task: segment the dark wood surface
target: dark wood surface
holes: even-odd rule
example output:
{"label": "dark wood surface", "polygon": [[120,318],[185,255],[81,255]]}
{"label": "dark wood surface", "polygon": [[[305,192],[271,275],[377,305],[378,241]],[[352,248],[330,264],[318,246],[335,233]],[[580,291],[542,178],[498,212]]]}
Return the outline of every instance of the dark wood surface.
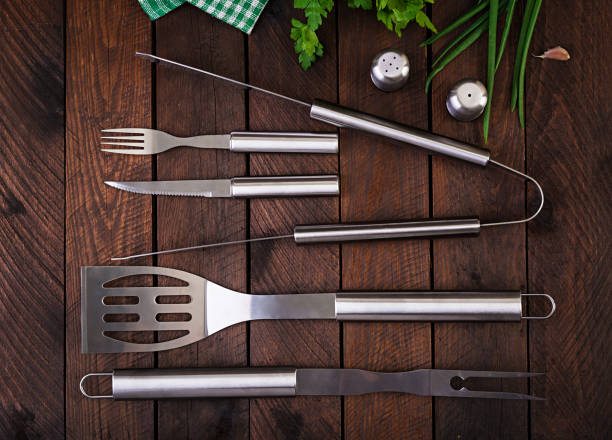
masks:
{"label": "dark wood surface", "polygon": [[[306,73],[297,65],[289,32],[292,3],[271,0],[250,37],[187,5],[152,24],[135,0],[10,1],[0,9],[0,159],[0,345],[0,438],[232,439],[417,438],[601,439],[612,430],[610,390],[611,279],[610,88],[609,35],[612,10],[606,1],[574,2],[570,12],[562,0],[545,0],[534,36],[532,53],[561,43],[573,56],[567,64],[528,58],[526,91],[527,123],[523,131],[508,106],[514,44],[509,44],[497,76],[489,143],[493,158],[539,178],[547,197],[543,214],[528,225],[489,229],[476,238],[296,246],[288,240],[162,256],[137,262],[187,270],[234,289],[256,293],[304,293],[342,290],[521,289],[555,296],[558,313],[549,321],[512,324],[349,323],[302,321],[259,322],[234,326],[194,345],[158,354],[84,355],[80,352],[80,266],[109,264],[109,257],[197,243],[288,233],[295,224],[390,220],[478,215],[485,221],[523,216],[535,208],[534,189],[496,169],[483,169],[428,155],[372,136],[341,130],[340,156],[242,154],[181,148],[156,157],[108,155],[99,151],[100,129],[116,127],[154,127],[179,135],[225,133],[234,130],[334,130],[312,120],[300,107],[179,71],[153,67],[134,58],[134,51],[150,51],[309,101],[318,97],[482,146],[482,122],[460,123],[450,118],[443,103],[448,89],[460,77],[486,77],[486,41],[479,42],[437,76],[430,95],[423,93],[431,58],[444,43],[425,50],[417,47],[426,32],[411,24],[400,40],[376,21],[372,13],[351,10],[341,1],[319,32],[326,54]],[[395,372],[419,367],[545,371],[546,377],[492,385],[508,391],[530,392],[547,398],[542,402],[447,399],[392,394],[345,398],[235,399],[164,402],[118,402],[83,399],[77,385],[83,373],[126,367],[250,366],[353,367]],[[191,179],[255,175],[325,174],[340,173],[342,197],[274,200],[213,200],[140,196],[106,187],[103,180]],[[406,51],[411,63],[410,82],[400,92],[384,93],[374,88],[367,74],[373,54],[390,45]],[[435,24],[442,28],[472,2],[437,2],[431,9]],[[527,303],[530,314],[545,312],[542,302]]]}
{"label": "dark wood surface", "polygon": [[[339,103],[424,129],[428,128],[427,95],[423,92],[427,70],[427,53],[410,42],[425,40],[425,31],[411,26],[399,45],[396,37],[381,26],[374,16],[342,5],[339,16],[339,34],[369,35],[367,39],[340,39],[339,69],[340,75]],[[342,207],[342,222],[391,221],[429,217],[429,175],[428,156],[410,148],[399,148],[390,141],[349,130],[341,130],[341,149]],[[428,240],[355,243],[342,245],[342,290],[430,290],[430,244]],[[399,371],[431,367],[431,325],[427,323],[344,323],[344,367],[384,371]],[[406,438],[432,438],[432,398],[398,394],[377,394],[345,398],[345,433],[347,438],[393,438],[400,435]],[[400,91],[389,94],[376,89],[367,74],[375,53],[388,46],[396,46],[407,53],[410,61],[410,82]]]}
{"label": "dark wood surface", "polygon": [[[438,290],[526,290],[525,225],[514,225],[505,227],[484,228],[477,240],[470,238],[433,240],[433,287]],[[490,165],[485,169],[477,169],[471,165],[435,156],[432,161],[432,189],[433,217],[440,218],[467,217],[476,215],[484,222],[525,217],[524,182]],[[436,368],[453,368],[459,364],[465,369],[527,371],[527,356],[526,323],[443,323],[434,325],[434,363]],[[455,438],[458,434],[463,438],[525,438],[528,433],[528,405],[521,401],[469,399],[459,401],[439,398],[435,402],[436,438]],[[476,145],[483,145],[482,118],[476,123],[462,123],[450,118],[445,103],[447,92],[458,79],[467,77],[486,78],[487,38],[482,38],[457,61],[446,67],[432,85],[432,130],[437,133],[461,139]],[[524,133],[520,128],[516,113],[510,113],[510,90],[515,44],[510,44],[496,78],[488,145],[493,159],[520,170],[524,168]],[[467,0],[454,2],[434,10],[434,21],[448,24],[473,2]],[[506,391],[527,392],[526,381],[498,381],[498,388]],[[448,37],[434,45],[434,54],[448,43]],[[518,26],[510,40],[518,41]]]}

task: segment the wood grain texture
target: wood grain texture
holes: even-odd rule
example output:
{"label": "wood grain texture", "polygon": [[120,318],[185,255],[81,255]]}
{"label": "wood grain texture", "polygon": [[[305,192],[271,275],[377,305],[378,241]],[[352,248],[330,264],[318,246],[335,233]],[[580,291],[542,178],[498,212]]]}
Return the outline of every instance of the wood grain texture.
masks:
{"label": "wood grain texture", "polygon": [[[426,129],[428,124],[427,97],[423,92],[427,69],[426,51],[413,44],[425,38],[425,31],[410,25],[401,39],[378,22],[374,14],[349,8],[342,4],[339,17],[339,34],[347,37],[340,39],[339,59],[340,104],[382,117]],[[341,130],[341,151],[340,156],[342,183],[341,216],[343,222],[390,221],[428,218],[429,198],[428,155],[407,145],[351,130]],[[429,240],[396,240],[381,242],[342,244],[342,290],[423,290],[429,288]],[[344,367],[384,371],[402,371],[431,367],[431,325],[426,323],[344,323]],[[431,398],[399,394],[379,394],[345,398],[345,434],[347,439],[432,438]],[[410,63],[410,81],[400,91],[385,93],[375,88],[368,74],[372,60],[379,51],[388,47],[394,47],[407,53]],[[367,34],[367,39],[356,37]]]}
{"label": "wood grain texture", "polygon": [[[433,265],[435,289],[516,290],[526,288],[525,241],[525,225],[486,229],[476,238],[434,240]],[[490,165],[484,168],[436,156],[432,164],[434,218],[443,218],[478,215],[482,221],[513,219],[525,214],[524,182]],[[447,323],[435,325],[434,353],[435,367],[484,370],[523,371],[527,370],[526,325],[518,323]],[[451,399],[437,398],[435,406],[436,438],[527,438],[527,402],[477,399]],[[463,123],[452,119],[445,106],[446,95],[455,82],[467,77],[479,78],[486,83],[487,39],[486,35],[442,71],[433,82],[432,101],[433,131],[477,145],[483,145],[481,118],[472,123]],[[516,28],[511,36],[496,77],[488,145],[493,159],[520,170],[524,169],[524,133],[520,130],[516,114],[509,112],[511,78],[517,37]],[[474,3],[461,0],[434,10],[434,20],[438,26],[444,27]],[[527,393],[527,383],[519,381],[499,382],[494,388]],[[434,56],[444,47],[448,39],[434,45]]]}
{"label": "wood grain texture", "polygon": [[[533,371],[546,371],[546,377],[533,383],[533,392],[546,397],[546,401],[531,407],[531,431],[533,439],[598,439],[610,437],[612,402],[609,394],[612,384],[610,341],[612,337],[612,327],[610,319],[612,282],[612,235],[610,228],[612,205],[610,126],[612,93],[609,82],[612,75],[609,40],[600,36],[611,34],[612,8],[609,2],[599,1],[577,3],[569,13],[564,2],[553,0],[544,2],[532,44],[535,54],[559,43],[568,50],[573,58],[565,63],[528,61],[526,74],[528,171],[541,179],[547,198],[544,212],[528,229],[530,290],[551,293],[557,299],[557,314],[542,325],[530,325],[530,366]],[[543,313],[545,304],[530,304],[531,313]]]}
{"label": "wood grain texture", "polygon": [[[134,56],[135,51],[150,51],[152,30],[150,22],[137,3],[129,0],[92,2],[85,0],[69,0],[67,4],[66,103],[66,383],[66,434],[68,438],[150,438],[154,431],[153,402],[115,402],[107,399],[91,400],[82,397],[78,386],[80,378],[87,373],[130,367],[153,367],[153,354],[124,354],[97,355],[81,353],[80,298],[80,267],[86,265],[108,265],[110,257],[150,251],[152,242],[152,221],[151,198],[114,189],[103,184],[104,180],[151,180],[151,157],[112,155],[100,151],[100,129],[122,127],[148,127],[151,123],[151,67]],[[151,259],[140,262],[150,265]]]}
{"label": "wood grain texture", "polygon": [[63,250],[64,243],[64,94],[63,10],[61,2],[41,1],[34,4],[19,2],[3,5],[0,15],[0,61],[2,68],[0,79],[0,260],[0,360],[2,367],[0,381],[0,438],[63,438],[64,434],[64,275]]}
{"label": "wood grain texture", "polygon": [[[286,2],[271,2],[264,11],[249,42],[249,81],[253,84],[308,101],[316,96],[334,102],[337,96],[335,22],[335,14],[331,14],[318,33],[327,53],[307,72],[303,72],[297,63],[292,42],[289,38],[290,19],[294,12]],[[250,260],[251,292],[256,293],[295,293],[336,291],[339,287],[339,250],[337,245],[321,245],[297,247],[290,239],[275,242],[257,243],[251,246]],[[250,323],[250,361],[253,366],[337,367],[340,363],[339,325],[331,321],[268,321]],[[251,404],[251,439],[322,438],[341,438],[341,399],[336,397],[312,398],[300,397],[291,399],[252,399]],[[250,205],[250,237],[289,233],[296,223],[332,223],[338,221],[338,198],[331,197],[323,198],[306,198],[251,200]],[[287,131],[334,131],[329,126],[311,121],[305,108],[257,93],[249,93],[249,129],[254,130]],[[280,175],[335,174],[337,170],[337,155],[257,154],[250,154],[250,175]]]}
{"label": "wood grain texture", "polygon": [[[202,76],[163,67],[157,67],[157,128],[179,136],[222,134],[245,129],[246,112],[244,90]],[[156,24],[157,51],[159,55],[239,79],[245,79],[244,35],[240,32],[191,6],[179,9]],[[246,238],[246,201],[230,199],[209,199],[193,197],[157,197],[157,235],[159,249]],[[184,438],[247,439],[249,434],[248,399],[215,399],[204,400],[160,401],[158,411],[158,438],[180,439]],[[224,150],[208,150],[189,148],[178,148],[157,156],[157,179],[162,180],[227,178],[246,175],[246,156]],[[246,324],[240,324],[213,335],[203,341],[175,350],[158,353],[159,368],[194,367],[233,367],[246,366],[247,356]],[[159,266],[178,268],[198,275],[231,289],[246,292],[246,246],[232,246],[199,251],[159,256]]]}

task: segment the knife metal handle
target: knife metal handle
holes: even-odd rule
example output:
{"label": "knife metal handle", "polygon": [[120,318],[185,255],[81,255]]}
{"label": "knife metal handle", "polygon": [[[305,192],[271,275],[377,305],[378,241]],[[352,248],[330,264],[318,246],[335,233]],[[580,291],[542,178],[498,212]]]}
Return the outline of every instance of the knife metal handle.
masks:
{"label": "knife metal handle", "polygon": [[310,117],[340,127],[349,127],[408,143],[425,149],[431,152],[448,156],[484,166],[489,162],[490,151],[478,147],[401,124],[321,100],[315,100],[311,106]]}
{"label": "knife metal handle", "polygon": [[449,220],[415,221],[392,223],[350,224],[310,225],[299,225],[294,228],[294,239],[297,244],[314,243],[357,241],[387,239],[429,237],[451,235],[478,235],[480,231],[480,221],[476,219],[455,219]]}
{"label": "knife metal handle", "polygon": [[230,139],[230,150],[236,152],[243,152],[247,153],[254,152],[281,153],[325,153],[334,154],[338,152],[338,137],[337,133],[307,133],[285,132],[232,132]]}
{"label": "knife metal handle", "polygon": [[322,176],[297,176],[275,177],[243,177],[231,179],[231,197],[281,197],[304,196],[337,196],[339,193],[339,178],[335,175],[324,175]]}
{"label": "knife metal handle", "polygon": [[297,370],[293,368],[229,368],[227,369],[137,369],[115,370],[112,375],[112,398],[117,399],[156,399],[179,398],[235,397],[292,396],[296,395]]}
{"label": "knife metal handle", "polygon": [[521,291],[514,292],[402,292],[394,293],[384,292],[378,293],[364,292],[336,294],[336,316],[338,320],[389,321],[520,321],[522,316]]}

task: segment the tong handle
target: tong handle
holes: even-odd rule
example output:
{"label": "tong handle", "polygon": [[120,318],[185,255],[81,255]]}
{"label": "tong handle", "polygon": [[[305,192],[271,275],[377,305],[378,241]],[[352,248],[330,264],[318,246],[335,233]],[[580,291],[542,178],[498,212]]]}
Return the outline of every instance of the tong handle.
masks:
{"label": "tong handle", "polygon": [[294,396],[296,392],[296,368],[238,368],[216,369],[197,369],[140,369],[114,370],[112,377],[112,398],[117,399],[157,399],[180,398],[235,397]]}
{"label": "tong handle", "polygon": [[294,241],[299,244],[309,243],[340,242],[368,240],[427,237],[454,235],[478,235],[480,230],[480,221],[475,218],[472,219],[434,220],[426,221],[416,221],[392,223],[349,224],[311,225],[299,225],[294,228]]}
{"label": "tong handle", "polygon": [[302,196],[335,196],[339,194],[339,178],[335,175],[325,175],[321,176],[297,176],[275,177],[247,177],[233,178],[231,181],[231,197],[279,197]]}
{"label": "tong handle", "polygon": [[243,152],[247,153],[254,152],[281,153],[323,153],[334,154],[338,152],[338,137],[337,133],[307,133],[285,132],[232,132],[230,138],[230,150],[236,152]]}
{"label": "tong handle", "polygon": [[484,166],[489,162],[490,151],[472,145],[417,129],[361,112],[321,100],[315,100],[311,106],[310,117],[340,127],[347,127],[364,131],[408,143],[422,148],[431,152],[452,157]]}
{"label": "tong handle", "polygon": [[341,320],[382,321],[520,321],[522,316],[521,292],[517,291],[507,292],[399,292],[395,293],[383,292],[378,293],[366,292],[344,292],[336,294],[336,319]]}

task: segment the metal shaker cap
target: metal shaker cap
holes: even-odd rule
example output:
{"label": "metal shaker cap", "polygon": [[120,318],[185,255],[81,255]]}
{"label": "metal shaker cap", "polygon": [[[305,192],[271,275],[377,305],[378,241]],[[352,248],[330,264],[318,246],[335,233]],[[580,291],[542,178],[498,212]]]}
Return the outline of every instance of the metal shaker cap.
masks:
{"label": "metal shaker cap", "polygon": [[391,48],[387,48],[378,53],[373,59],[371,67],[371,78],[375,86],[380,89],[388,92],[397,90],[403,86],[408,79],[409,73],[409,61],[407,56],[398,50]]}
{"label": "metal shaker cap", "polygon": [[482,82],[471,78],[467,78],[458,82],[453,86],[448,95],[446,101],[446,105],[449,112],[453,117],[461,121],[471,121],[479,117],[485,109],[488,99],[487,89]]}

